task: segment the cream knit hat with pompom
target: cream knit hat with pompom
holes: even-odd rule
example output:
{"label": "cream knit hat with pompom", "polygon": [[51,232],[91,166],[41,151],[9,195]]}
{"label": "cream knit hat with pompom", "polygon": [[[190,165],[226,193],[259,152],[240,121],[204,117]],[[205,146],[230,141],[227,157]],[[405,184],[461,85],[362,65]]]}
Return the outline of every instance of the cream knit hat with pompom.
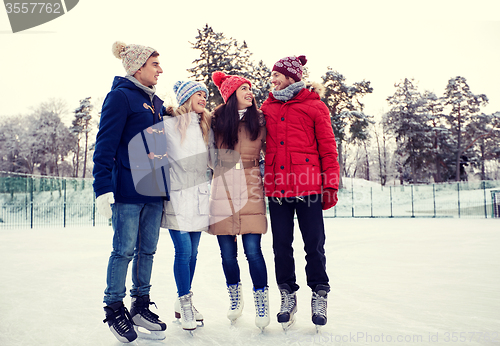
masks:
{"label": "cream knit hat with pompom", "polygon": [[156,50],[153,48],[134,44],[126,45],[124,42],[116,41],[112,46],[112,51],[115,57],[122,60],[123,65],[128,75],[133,76],[137,71],[137,70],[143,66],[151,55]]}

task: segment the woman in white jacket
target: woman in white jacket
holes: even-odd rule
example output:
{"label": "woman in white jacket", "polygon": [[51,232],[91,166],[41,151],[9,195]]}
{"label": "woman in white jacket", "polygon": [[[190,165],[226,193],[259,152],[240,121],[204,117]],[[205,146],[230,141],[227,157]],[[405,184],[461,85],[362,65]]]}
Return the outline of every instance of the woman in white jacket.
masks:
{"label": "woman in white jacket", "polygon": [[174,87],[179,108],[168,107],[164,116],[165,132],[167,139],[167,151],[170,167],[170,200],[164,202],[161,227],[168,228],[175,248],[174,268],[174,276],[179,294],[175,304],[175,316],[180,319],[184,330],[194,330],[198,322],[203,321],[203,316],[193,307],[191,285],[194,275],[201,232],[208,230],[209,220],[209,196],[207,172],[208,156],[207,146],[210,128],[210,115],[205,108],[208,91],[203,83],[189,81],[185,82],[178,81]]}

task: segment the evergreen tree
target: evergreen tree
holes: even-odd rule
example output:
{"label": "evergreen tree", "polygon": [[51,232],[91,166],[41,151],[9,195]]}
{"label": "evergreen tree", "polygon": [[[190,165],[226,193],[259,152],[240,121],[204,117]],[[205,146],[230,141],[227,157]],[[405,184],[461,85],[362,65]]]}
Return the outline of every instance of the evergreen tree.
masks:
{"label": "evergreen tree", "polygon": [[372,123],[371,116],[364,114],[363,110],[364,106],[360,99],[365,95],[373,91],[369,81],[362,81],[349,86],[345,83],[345,77],[330,67],[329,66],[327,72],[322,77],[322,82],[325,87],[325,93],[323,100],[329,109],[333,129],[337,143],[339,157],[339,161],[341,172],[343,172],[343,145],[345,141],[361,142],[365,141],[369,138],[368,131],[369,124]]}
{"label": "evergreen tree", "polygon": [[430,146],[427,146],[426,157],[427,165],[432,174],[435,182],[442,182],[448,180],[448,175],[447,171],[451,150],[448,139],[449,137],[449,130],[446,126],[446,121],[444,117],[442,100],[433,93],[426,90],[422,96],[423,105],[428,133],[428,137],[430,141]]}
{"label": "evergreen tree", "polygon": [[444,105],[450,108],[449,113],[446,118],[451,128],[451,132],[455,140],[456,145],[455,150],[455,181],[461,181],[461,163],[464,158],[464,153],[470,146],[469,144],[474,141],[476,134],[465,131],[467,127],[480,110],[480,106],[485,106],[488,102],[488,98],[483,94],[476,95],[472,93],[464,77],[459,76],[449,79],[444,95]]}
{"label": "evergreen tree", "polygon": [[[73,160],[73,177],[78,177],[80,161],[83,157],[83,169],[82,177],[85,178],[87,167],[87,160],[89,144],[89,134],[92,129],[92,117],[91,113],[93,109],[93,106],[90,101],[91,97],[87,97],[87,98],[80,100],[80,106],[74,110],[74,118],[72,122],[72,125],[69,130],[74,136],[75,142],[73,151],[74,155]],[[81,153],[81,142],[83,138],[83,153]]]}
{"label": "evergreen tree", "polygon": [[475,139],[470,143],[468,147],[472,147],[474,154],[469,161],[475,167],[480,169],[480,180],[488,180],[489,178],[486,174],[486,162],[490,160],[496,160],[500,159],[500,148],[498,144],[500,140],[500,112],[497,113],[489,115],[483,113],[473,117],[471,122],[468,124],[465,132],[475,134]]}
{"label": "evergreen tree", "polygon": [[[410,170],[410,179],[414,184],[418,179],[417,171],[424,167],[425,159],[425,153],[429,141],[426,137],[427,132],[423,106],[424,102],[422,97],[414,85],[412,80],[406,78],[401,82],[395,84],[396,92],[387,99],[390,106],[390,110],[385,116],[384,121],[389,130],[394,134],[398,145],[397,150],[403,160],[404,167],[409,164]],[[402,168],[401,173],[406,172]]]}
{"label": "evergreen tree", "polygon": [[253,65],[253,72],[249,79],[252,83],[252,87],[253,91],[258,107],[260,107],[267,98],[271,89],[271,83],[270,79],[271,71],[261,60],[255,65]]}
{"label": "evergreen tree", "polygon": [[194,67],[186,70],[191,73],[190,78],[202,82],[206,85],[209,92],[207,105],[207,109],[212,110],[218,105],[224,102],[217,88],[214,84],[211,78],[213,72],[217,71],[221,71],[227,74],[236,74],[242,76],[251,80],[253,71],[252,65],[248,62],[251,54],[246,43],[240,44],[233,38],[226,38],[223,33],[217,33],[207,24],[203,29],[198,29],[198,34],[195,43],[191,43],[193,47],[192,48],[200,51],[200,57],[193,61]]}

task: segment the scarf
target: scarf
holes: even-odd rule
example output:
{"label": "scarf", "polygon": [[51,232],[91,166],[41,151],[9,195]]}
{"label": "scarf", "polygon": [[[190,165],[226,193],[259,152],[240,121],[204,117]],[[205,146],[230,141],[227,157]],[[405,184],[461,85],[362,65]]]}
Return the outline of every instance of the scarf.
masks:
{"label": "scarf", "polygon": [[241,120],[245,114],[247,110],[247,108],[246,108],[242,110],[238,110],[239,118]]}
{"label": "scarf", "polygon": [[140,83],[135,77],[128,75],[126,75],[125,78],[131,81],[135,85],[142,90],[148,95],[153,103],[153,98],[155,94],[156,90],[156,88],[154,84],[152,87],[148,87]]}
{"label": "scarf", "polygon": [[285,102],[289,101],[290,100],[296,96],[304,87],[305,89],[305,83],[302,81],[300,81],[290,85],[284,89],[280,90],[273,90],[272,93],[274,97],[280,101]]}

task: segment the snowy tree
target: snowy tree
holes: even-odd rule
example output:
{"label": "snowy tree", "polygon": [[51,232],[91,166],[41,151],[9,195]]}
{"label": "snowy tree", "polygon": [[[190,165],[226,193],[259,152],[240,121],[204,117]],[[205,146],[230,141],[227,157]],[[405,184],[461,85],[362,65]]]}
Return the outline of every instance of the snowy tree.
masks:
{"label": "snowy tree", "polygon": [[33,120],[30,124],[29,134],[33,141],[30,148],[35,154],[34,162],[38,164],[40,174],[47,175],[60,176],[59,165],[66,157],[73,147],[74,139],[68,128],[62,122],[60,116],[50,111],[40,108],[34,116]]}
{"label": "snowy tree", "polygon": [[32,173],[33,165],[31,164],[31,160],[26,161],[22,154],[22,150],[26,146],[28,137],[26,134],[25,124],[27,120],[25,116],[15,116],[2,119],[0,126],[0,170],[4,171],[20,173]]}
{"label": "snowy tree", "polygon": [[[473,148],[475,154],[470,161],[472,165],[480,169],[480,179],[485,180],[489,179],[486,173],[486,163],[490,160],[500,160],[500,148],[498,144],[500,141],[500,112],[489,115],[483,113],[473,117],[471,121],[467,126],[465,133],[474,133],[475,139],[467,146]],[[468,147],[464,150],[467,151]]]}
{"label": "snowy tree", "polygon": [[191,75],[194,80],[202,82],[206,85],[209,92],[207,106],[208,110],[213,110],[217,105],[223,103],[223,101],[217,88],[214,84],[211,78],[213,72],[217,71],[221,71],[227,74],[236,74],[251,79],[252,77],[253,69],[249,61],[251,54],[246,43],[240,44],[233,38],[226,38],[223,33],[217,33],[208,24],[202,29],[198,29],[198,34],[196,37],[196,42],[192,43],[192,48],[200,51],[200,57],[193,61],[194,67],[187,70]]}
{"label": "snowy tree", "polygon": [[60,117],[63,117],[68,111],[68,107],[66,101],[56,98],[50,98],[49,100],[41,103],[37,108],[33,110],[35,112],[33,113],[38,113],[42,112],[55,114],[56,115]]}
{"label": "snowy tree", "polygon": [[360,100],[365,95],[373,91],[369,81],[362,81],[349,86],[345,83],[345,77],[330,67],[329,66],[327,72],[322,77],[322,82],[325,87],[325,93],[323,100],[329,109],[330,113],[333,130],[336,138],[338,148],[340,169],[344,171],[343,167],[344,159],[343,144],[347,141],[361,142],[365,141],[369,138],[368,127],[372,121],[370,116],[363,113],[364,104]]}
{"label": "snowy tree", "polygon": [[446,120],[443,113],[443,104],[442,99],[436,96],[433,92],[425,91],[422,96],[424,116],[425,122],[427,126],[428,137],[430,141],[430,145],[426,147],[424,153],[428,168],[432,175],[435,182],[442,182],[448,180],[449,176],[448,170],[452,152],[450,144],[450,133],[449,129],[446,125]]}
{"label": "snowy tree", "polygon": [[381,122],[374,126],[373,125],[373,129],[374,137],[376,142],[377,156],[379,175],[380,182],[382,186],[385,186],[387,182],[389,177],[390,157],[389,138],[390,136],[388,132],[387,127],[384,123],[385,122]]}
{"label": "snowy tree", "polygon": [[[69,130],[74,136],[75,142],[73,151],[74,155],[73,160],[73,177],[78,177],[80,162],[83,157],[83,170],[82,177],[85,179],[87,167],[87,161],[89,145],[89,134],[92,130],[92,114],[93,106],[90,101],[90,97],[80,100],[80,106],[74,110],[74,118],[72,122],[72,125]],[[82,139],[83,141],[83,150],[82,147]]]}
{"label": "snowy tree", "polygon": [[466,129],[475,116],[479,113],[481,106],[485,106],[488,102],[488,98],[483,94],[476,95],[472,93],[464,77],[459,76],[449,79],[444,95],[444,105],[450,108],[449,113],[446,118],[451,128],[451,132],[454,137],[456,145],[455,150],[455,181],[461,181],[461,163],[463,159],[465,151],[470,148],[470,144],[476,140],[476,133],[467,133]]}
{"label": "snowy tree", "polygon": [[[409,180],[414,183],[418,181],[418,170],[424,168],[425,158],[425,152],[429,145],[430,141],[427,135],[426,123],[424,105],[424,101],[421,95],[417,90],[412,80],[406,78],[402,81],[395,84],[396,90],[393,96],[387,98],[390,108],[389,112],[384,116],[384,122],[390,132],[395,135],[397,146],[397,150],[401,157],[401,159],[406,158],[401,162],[404,166],[409,165],[410,171],[410,175]],[[407,171],[403,169],[400,169],[401,174]]]}
{"label": "snowy tree", "polygon": [[261,60],[255,65],[253,65],[253,72],[249,79],[252,83],[252,87],[253,91],[258,107],[260,107],[267,98],[271,89],[271,83],[270,79],[271,71]]}

